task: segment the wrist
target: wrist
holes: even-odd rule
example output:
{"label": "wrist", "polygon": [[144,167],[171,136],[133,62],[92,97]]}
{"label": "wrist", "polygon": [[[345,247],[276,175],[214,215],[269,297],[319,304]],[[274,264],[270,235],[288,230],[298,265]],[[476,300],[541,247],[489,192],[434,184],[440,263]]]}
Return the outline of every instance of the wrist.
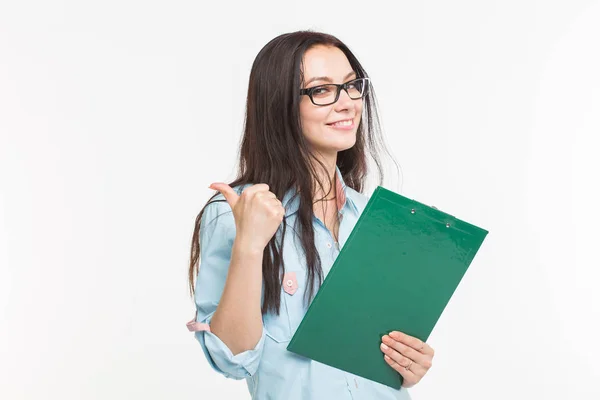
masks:
{"label": "wrist", "polygon": [[239,237],[236,237],[234,240],[232,251],[237,254],[242,255],[245,259],[249,257],[254,258],[262,257],[264,252],[264,247],[258,246],[254,244]]}

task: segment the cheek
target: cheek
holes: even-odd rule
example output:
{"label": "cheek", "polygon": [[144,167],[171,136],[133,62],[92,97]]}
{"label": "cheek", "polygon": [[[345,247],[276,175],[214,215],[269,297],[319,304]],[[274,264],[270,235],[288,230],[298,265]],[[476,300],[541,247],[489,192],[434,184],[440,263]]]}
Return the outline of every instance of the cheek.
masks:
{"label": "cheek", "polygon": [[362,101],[361,101],[357,104],[356,108],[356,112],[357,114],[362,116],[363,106],[364,102]]}
{"label": "cheek", "polygon": [[325,107],[320,107],[318,108],[314,107],[306,106],[300,108],[300,113],[302,122],[303,130],[306,136],[310,136],[313,131],[318,130],[323,128],[327,120],[329,114]]}

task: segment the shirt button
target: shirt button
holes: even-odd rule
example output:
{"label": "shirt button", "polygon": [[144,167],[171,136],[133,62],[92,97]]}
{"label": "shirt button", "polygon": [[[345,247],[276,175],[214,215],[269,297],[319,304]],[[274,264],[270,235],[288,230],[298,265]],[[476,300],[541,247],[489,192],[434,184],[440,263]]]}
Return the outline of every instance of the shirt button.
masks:
{"label": "shirt button", "polygon": [[333,247],[332,246],[332,244],[328,242],[327,241],[326,246],[329,248]]}
{"label": "shirt button", "polygon": [[293,281],[291,280],[287,280],[287,281],[286,283],[288,287],[292,287],[293,283]]}

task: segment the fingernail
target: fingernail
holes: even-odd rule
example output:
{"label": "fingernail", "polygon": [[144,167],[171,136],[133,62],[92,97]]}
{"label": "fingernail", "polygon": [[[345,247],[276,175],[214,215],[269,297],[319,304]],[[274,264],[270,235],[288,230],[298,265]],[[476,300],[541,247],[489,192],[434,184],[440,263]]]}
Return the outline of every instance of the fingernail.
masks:
{"label": "fingernail", "polygon": [[386,344],[382,343],[381,344],[381,348],[384,350],[388,350],[389,348]]}

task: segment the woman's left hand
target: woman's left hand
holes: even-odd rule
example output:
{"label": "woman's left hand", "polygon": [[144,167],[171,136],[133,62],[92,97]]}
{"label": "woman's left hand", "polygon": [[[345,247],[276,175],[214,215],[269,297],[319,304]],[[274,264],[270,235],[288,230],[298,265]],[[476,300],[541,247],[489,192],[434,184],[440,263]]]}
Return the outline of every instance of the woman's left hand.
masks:
{"label": "woman's left hand", "polygon": [[384,335],[382,339],[381,349],[384,354],[385,361],[404,378],[403,386],[409,388],[418,383],[425,375],[432,366],[432,359],[434,355],[434,350],[426,343],[417,338],[405,334],[397,331],[393,331],[388,335]]}

